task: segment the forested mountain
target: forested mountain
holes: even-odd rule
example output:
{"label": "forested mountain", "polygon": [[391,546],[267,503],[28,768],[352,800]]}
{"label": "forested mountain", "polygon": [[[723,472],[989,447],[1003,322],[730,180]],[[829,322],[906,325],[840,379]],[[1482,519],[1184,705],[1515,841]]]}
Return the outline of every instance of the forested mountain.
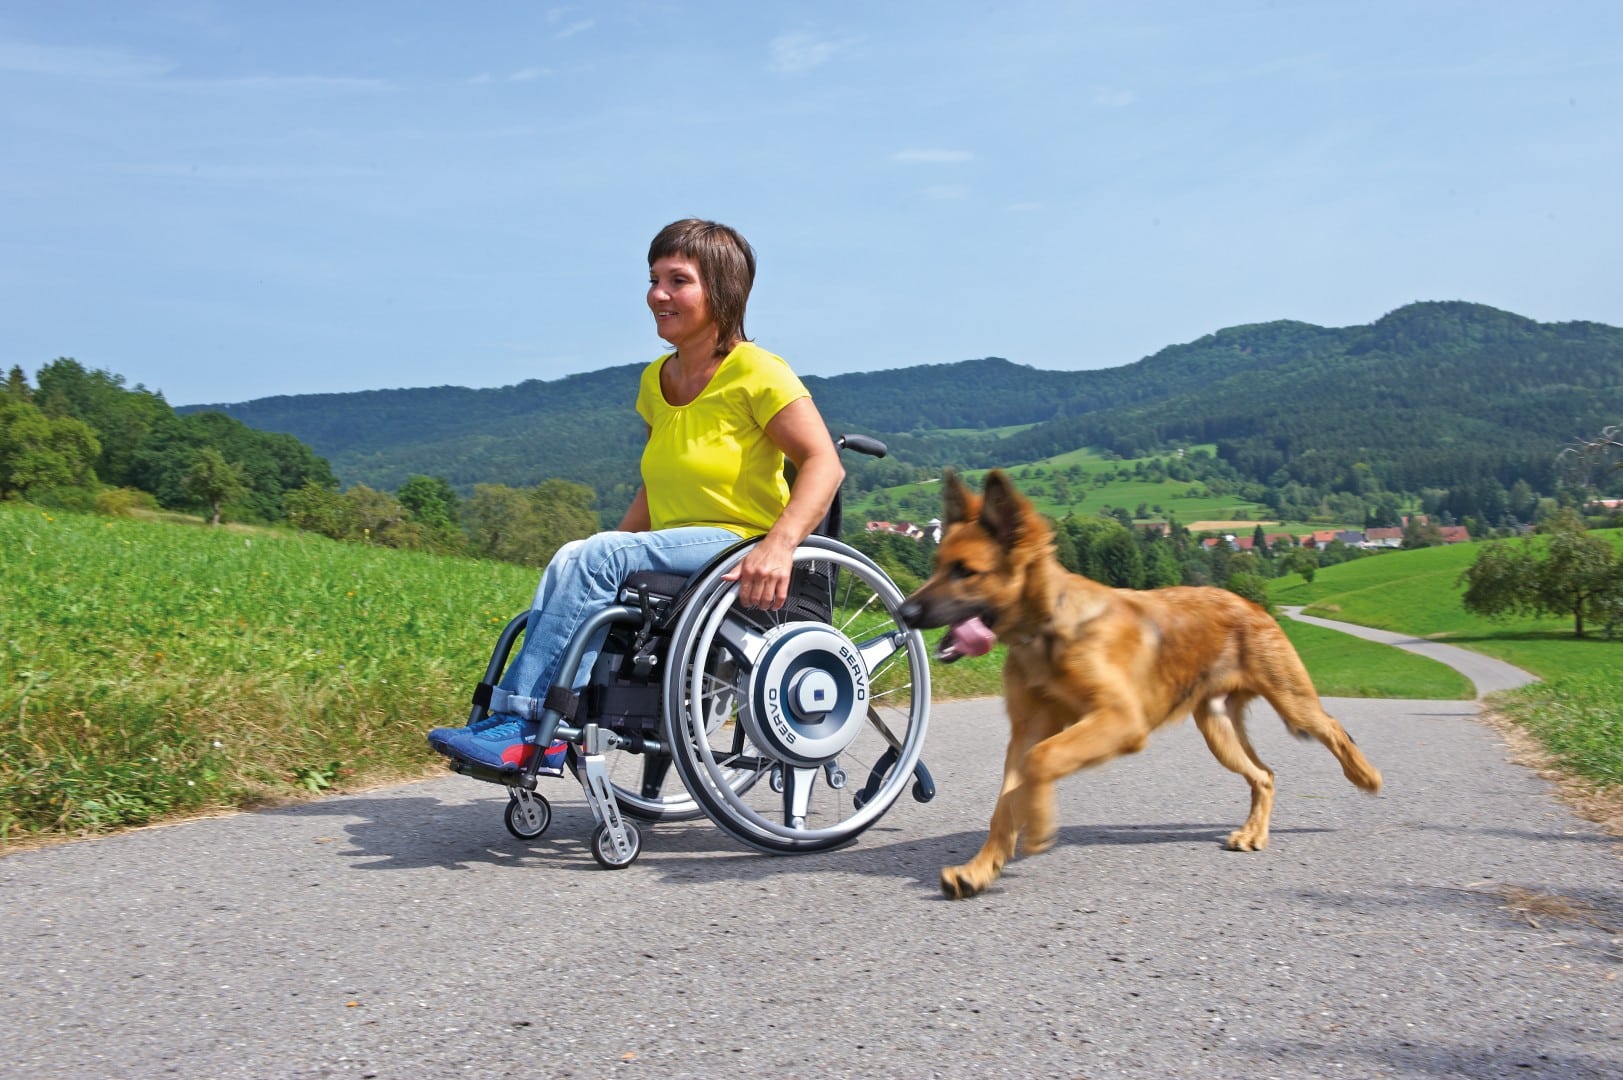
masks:
{"label": "forested mountain", "polygon": [[[1368,326],[1329,328],[1285,321],[1229,328],[1115,369],[1077,372],[1043,371],[994,358],[807,380],[831,428],[875,433],[892,444],[891,461],[862,465],[858,483],[892,482],[949,465],[972,467],[1019,463],[1088,445],[1131,455],[1194,443],[1211,443],[1243,479],[1279,488],[1354,490],[1374,484],[1394,493],[1526,481],[1539,491],[1552,491],[1554,459],[1564,445],[1623,417],[1623,330],[1594,323],[1543,324],[1488,307],[1458,301],[1409,304]],[[593,485],[609,508],[628,500],[643,432],[633,408],[639,364],[487,391],[451,387],[283,397],[212,407],[257,428],[293,434],[327,457],[343,480],[392,490],[413,474],[441,475],[462,490],[484,481],[525,485],[556,475]],[[1023,425],[1026,429],[1002,438],[983,430]]]}
{"label": "forested mountain", "polygon": [[[1282,350],[1285,363],[1263,364],[1216,379],[1196,393],[1176,393],[1140,404],[1062,419],[1008,439],[999,450],[1025,461],[1086,444],[1130,456],[1171,444],[1212,442],[1241,475],[1262,483],[1356,488],[1353,467],[1361,464],[1390,491],[1417,491],[1492,480],[1507,487],[1522,478],[1539,490],[1552,491],[1556,456],[1563,447],[1623,415],[1623,330],[1594,323],[1542,324],[1487,307],[1461,303],[1426,303],[1401,308],[1371,325],[1331,331],[1298,350]],[[1290,323],[1244,328],[1258,337],[1295,329]]]}

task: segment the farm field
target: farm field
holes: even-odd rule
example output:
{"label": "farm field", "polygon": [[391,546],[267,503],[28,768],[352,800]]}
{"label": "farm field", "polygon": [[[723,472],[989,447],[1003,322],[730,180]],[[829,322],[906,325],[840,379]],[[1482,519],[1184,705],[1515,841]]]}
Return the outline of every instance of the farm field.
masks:
{"label": "farm field", "polygon": [[[1095,514],[1121,507],[1133,515],[1142,508],[1146,515],[1142,520],[1176,520],[1185,527],[1251,531],[1260,522],[1270,531],[1306,533],[1316,529],[1361,527],[1362,523],[1318,522],[1278,523],[1267,506],[1229,495],[1199,494],[1200,482],[1122,478],[1119,472],[1132,469],[1139,461],[1108,458],[1089,450],[1077,450],[1029,464],[1012,466],[1005,470],[1038,510],[1056,520],[1071,514]],[[887,488],[851,498],[846,505],[847,520],[904,520],[921,523],[941,515],[941,497],[938,479]],[[985,470],[963,470],[964,477],[977,488]]]}

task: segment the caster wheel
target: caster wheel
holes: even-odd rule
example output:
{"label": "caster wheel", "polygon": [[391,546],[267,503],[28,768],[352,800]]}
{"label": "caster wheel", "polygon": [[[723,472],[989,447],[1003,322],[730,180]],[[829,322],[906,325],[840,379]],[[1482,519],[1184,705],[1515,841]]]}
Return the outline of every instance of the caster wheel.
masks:
{"label": "caster wheel", "polygon": [[614,847],[607,825],[599,825],[591,838],[591,848],[594,859],[604,869],[620,869],[628,866],[635,861],[640,853],[640,834],[635,825],[628,821],[624,825],[629,845],[629,852],[623,856]]}
{"label": "caster wheel", "polygon": [[504,823],[511,835],[520,840],[532,840],[543,834],[550,825],[551,815],[550,805],[544,797],[532,794],[522,800],[517,797],[510,798],[504,816]]}

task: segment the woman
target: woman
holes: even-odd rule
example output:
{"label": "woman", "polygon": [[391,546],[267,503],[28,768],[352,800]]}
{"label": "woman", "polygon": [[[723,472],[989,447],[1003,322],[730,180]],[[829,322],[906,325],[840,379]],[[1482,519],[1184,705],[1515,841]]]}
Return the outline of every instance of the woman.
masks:
{"label": "woman", "polygon": [[[824,517],[844,476],[836,448],[807,390],[782,359],[754,345],[744,334],[744,315],[755,272],[754,251],[737,231],[717,223],[688,218],[663,228],[650,245],[647,302],[660,337],[674,347],[643,370],[636,406],[650,431],[641,462],[642,485],[617,529],[560,547],[540,579],[519,657],[502,678],[503,689],[539,698],[558,680],[562,654],[586,618],[614,601],[623,578],[640,570],[692,574],[741,538],[761,536],[732,573],[742,605],[777,610],[787,598],[794,551]],[[521,768],[534,752],[535,724],[498,713],[466,728],[435,728],[428,741],[442,753],[498,768]],[[591,669],[595,648],[584,659],[571,685],[580,686]],[[795,465],[796,479],[792,494],[783,478],[784,458]]]}

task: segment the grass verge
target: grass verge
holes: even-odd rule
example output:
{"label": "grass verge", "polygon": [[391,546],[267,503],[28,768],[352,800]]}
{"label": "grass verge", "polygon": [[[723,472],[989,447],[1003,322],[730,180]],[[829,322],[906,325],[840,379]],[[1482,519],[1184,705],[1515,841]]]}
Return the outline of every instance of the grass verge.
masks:
{"label": "grass verge", "polygon": [[178,816],[421,775],[438,761],[422,740],[425,729],[464,718],[469,689],[482,670],[496,632],[533,590],[533,572],[521,567],[340,544],[307,535],[264,531],[254,534],[0,506],[0,846],[39,835],[84,835]]}

